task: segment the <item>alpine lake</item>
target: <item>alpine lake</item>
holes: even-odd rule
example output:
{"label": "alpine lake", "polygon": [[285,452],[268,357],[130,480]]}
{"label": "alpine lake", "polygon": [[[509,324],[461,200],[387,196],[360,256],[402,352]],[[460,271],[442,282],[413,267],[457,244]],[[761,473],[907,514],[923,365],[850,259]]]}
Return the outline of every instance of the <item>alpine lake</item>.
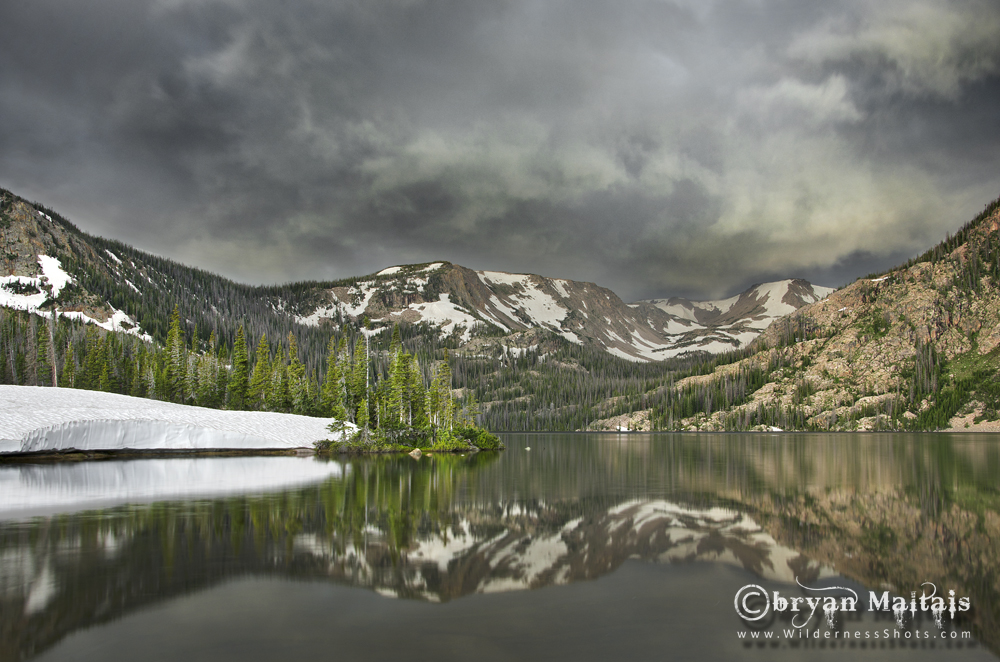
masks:
{"label": "alpine lake", "polygon": [[980,434],[567,433],[563,434],[502,434],[506,452],[386,456],[142,458],[78,462],[0,463],[0,661],[110,660],[394,660],[754,660],[791,659],[996,660],[1000,648],[1000,436]]}

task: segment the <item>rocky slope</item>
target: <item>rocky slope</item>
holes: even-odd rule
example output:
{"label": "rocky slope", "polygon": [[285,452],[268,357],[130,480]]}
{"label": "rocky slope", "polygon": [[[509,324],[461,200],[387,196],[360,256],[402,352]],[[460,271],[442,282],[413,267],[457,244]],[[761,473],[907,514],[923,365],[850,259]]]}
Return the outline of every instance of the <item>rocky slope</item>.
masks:
{"label": "rocky slope", "polygon": [[[734,429],[759,428],[854,430],[947,428],[955,415],[970,415],[974,422],[997,419],[1000,404],[1000,201],[995,202],[959,233],[910,263],[875,277],[863,278],[819,301],[803,306],[766,330],[750,349],[709,373],[682,378],[671,387],[671,397],[687,394],[700,402],[693,413],[676,407],[638,412],[624,418],[624,425],[637,427],[663,425],[685,429]],[[609,422],[596,422],[595,427],[607,427]]]}
{"label": "rocky slope", "polygon": [[595,345],[616,356],[634,361],[661,360],[698,352],[715,354],[744,346],[757,337],[775,319],[824,297],[834,290],[798,279],[757,285],[727,300],[698,302],[677,298],[624,303],[614,292],[594,284],[527,274],[473,270],[446,262],[391,267],[347,285],[328,288],[311,314],[297,317],[301,324],[319,325],[328,320],[353,320],[367,317],[379,326],[395,323],[428,324],[447,336],[453,334],[465,345],[476,335],[498,336],[535,329],[545,329],[574,343]]}
{"label": "rocky slope", "polygon": [[[84,263],[92,264],[112,260],[120,261],[110,253],[103,255],[80,233],[66,223],[55,220],[48,214],[6,192],[0,192],[3,204],[0,216],[0,255],[3,275],[0,279],[0,306],[42,314],[56,314],[95,324],[110,330],[120,331],[148,337],[128,314],[117,309],[102,297],[79,286],[78,280],[65,271],[67,266],[76,267]],[[136,287],[126,280],[123,284]]]}
{"label": "rocky slope", "polygon": [[272,338],[283,338],[291,331],[296,332],[303,360],[315,365],[324,354],[329,335],[295,324],[287,309],[308,301],[312,291],[308,286],[250,287],[146,253],[121,243],[86,234],[55,212],[0,188],[0,307],[71,319],[161,342],[165,341],[171,313],[176,305],[185,324],[185,336],[191,339],[197,329],[199,341],[206,347],[211,334],[230,347],[241,324],[252,339],[265,332]]}

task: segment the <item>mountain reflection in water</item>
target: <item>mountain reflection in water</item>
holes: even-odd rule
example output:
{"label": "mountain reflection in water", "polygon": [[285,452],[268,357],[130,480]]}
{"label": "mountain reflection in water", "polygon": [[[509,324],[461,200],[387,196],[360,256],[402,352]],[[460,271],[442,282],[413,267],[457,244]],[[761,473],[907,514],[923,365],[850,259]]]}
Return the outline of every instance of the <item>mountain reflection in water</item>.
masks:
{"label": "mountain reflection in water", "polygon": [[[237,495],[181,500],[183,495],[206,493],[185,485],[186,475],[194,483],[249,458],[216,458],[65,465],[0,465],[0,514],[3,518],[4,486],[17,485],[20,495],[72,510],[74,484],[89,494],[110,479],[120,495],[117,504],[101,510],[57,514],[0,521],[0,660],[31,659],[71,633],[245,576],[332,582],[371,589],[384,596],[447,603],[471,594],[519,591],[596,579],[614,572],[630,559],[674,564],[698,561],[725,564],[765,581],[808,585],[841,575],[867,587],[906,595],[928,581],[971,597],[976,609],[966,621],[978,639],[995,653],[1000,649],[1000,514],[1000,445],[992,438],[968,435],[565,435],[505,435],[509,451],[458,456],[345,458],[330,463],[310,458],[256,458]],[[736,628],[729,592],[728,605],[709,617]],[[143,482],[143,503],[133,503],[128,480]],[[275,476],[283,472],[300,477],[284,490]],[[161,488],[150,487],[150,476],[169,476]],[[158,489],[168,501],[154,500]]]}

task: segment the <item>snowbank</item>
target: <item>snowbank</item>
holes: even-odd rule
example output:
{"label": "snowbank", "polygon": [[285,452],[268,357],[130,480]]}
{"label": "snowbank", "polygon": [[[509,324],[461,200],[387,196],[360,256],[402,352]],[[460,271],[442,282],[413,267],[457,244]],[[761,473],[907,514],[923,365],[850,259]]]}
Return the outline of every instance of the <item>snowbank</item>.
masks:
{"label": "snowbank", "polygon": [[244,450],[289,449],[312,446],[313,442],[333,437],[325,427],[334,420],[268,412],[224,411],[169,403],[108,393],[72,389],[0,385],[0,453],[55,451],[72,449],[93,451],[104,450]]}
{"label": "snowbank", "polygon": [[183,458],[133,460],[75,463],[0,465],[0,520],[93,509],[131,503],[194,498],[213,498],[226,495],[263,493],[307,486],[344,474],[345,468],[339,463],[299,457],[259,457]]}

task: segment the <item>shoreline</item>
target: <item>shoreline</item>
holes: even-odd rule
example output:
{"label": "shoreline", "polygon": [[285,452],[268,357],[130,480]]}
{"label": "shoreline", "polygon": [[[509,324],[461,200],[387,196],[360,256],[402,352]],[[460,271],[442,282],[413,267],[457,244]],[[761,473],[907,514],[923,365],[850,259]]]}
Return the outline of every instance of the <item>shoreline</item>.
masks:
{"label": "shoreline", "polygon": [[313,448],[300,447],[298,448],[248,449],[124,449],[89,450],[74,449],[30,451],[0,454],[0,465],[7,464],[38,462],[77,462],[122,459],[159,458],[184,457],[228,457],[281,456],[320,456]]}

